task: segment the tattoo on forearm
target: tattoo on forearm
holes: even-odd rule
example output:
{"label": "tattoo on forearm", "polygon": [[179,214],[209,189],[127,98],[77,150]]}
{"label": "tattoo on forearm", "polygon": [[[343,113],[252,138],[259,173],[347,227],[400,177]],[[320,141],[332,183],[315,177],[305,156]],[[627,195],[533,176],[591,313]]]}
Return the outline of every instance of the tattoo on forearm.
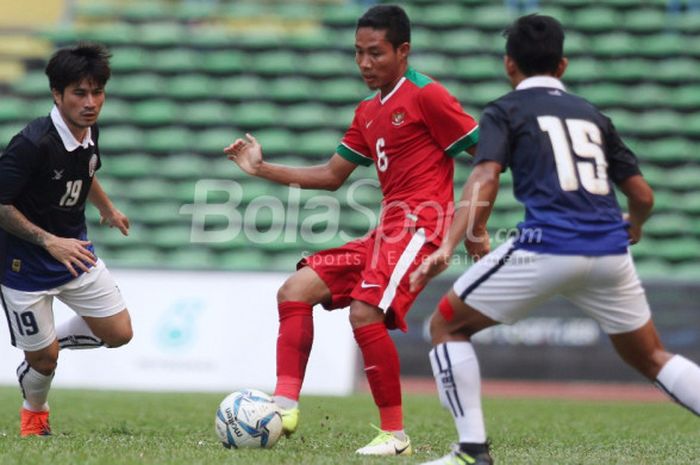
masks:
{"label": "tattoo on forearm", "polygon": [[44,246],[48,233],[32,223],[18,210],[13,205],[0,205],[0,227],[9,233],[18,237],[35,245]]}

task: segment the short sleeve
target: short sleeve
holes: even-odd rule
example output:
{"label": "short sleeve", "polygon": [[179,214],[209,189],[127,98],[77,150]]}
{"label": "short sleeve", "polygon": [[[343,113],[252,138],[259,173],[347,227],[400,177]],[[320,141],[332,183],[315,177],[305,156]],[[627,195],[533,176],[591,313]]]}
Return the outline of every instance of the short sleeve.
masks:
{"label": "short sleeve", "polygon": [[373,160],[371,156],[371,151],[367,146],[360,128],[363,123],[361,113],[362,103],[357,108],[352,122],[336,150],[338,154],[347,160],[358,165],[369,166],[373,164]]}
{"label": "short sleeve", "polygon": [[480,138],[475,157],[475,164],[487,161],[494,161],[500,163],[505,171],[510,162],[510,129],[505,113],[494,104],[490,104],[485,108],[480,121]]}
{"label": "short sleeve", "polygon": [[479,127],[476,121],[464,111],[458,100],[452,95],[439,83],[433,82],[422,88],[419,97],[419,105],[426,124],[432,137],[449,156],[454,156],[476,144],[479,138]]}
{"label": "short sleeve", "polygon": [[33,174],[35,170],[36,163],[38,159],[38,149],[21,135],[17,135],[12,139],[4,152],[0,156],[0,204],[12,204],[20,193]]}
{"label": "short sleeve", "polygon": [[606,117],[608,125],[606,132],[606,151],[605,149],[608,165],[608,177],[616,184],[620,183],[631,176],[641,174],[637,157],[626,145],[622,140],[610,119]]}

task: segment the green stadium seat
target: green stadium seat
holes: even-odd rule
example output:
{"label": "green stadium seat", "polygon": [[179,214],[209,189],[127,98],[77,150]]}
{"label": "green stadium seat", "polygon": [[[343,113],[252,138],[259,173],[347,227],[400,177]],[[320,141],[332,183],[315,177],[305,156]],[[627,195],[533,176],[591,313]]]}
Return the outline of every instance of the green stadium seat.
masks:
{"label": "green stadium seat", "polygon": [[325,80],[315,85],[316,92],[314,97],[320,101],[337,104],[340,103],[352,103],[356,104],[369,95],[371,91],[367,89],[360,77],[352,77],[332,79]]}
{"label": "green stadium seat", "polygon": [[224,75],[232,74],[248,70],[247,64],[249,60],[249,56],[239,51],[233,50],[217,51],[206,52],[198,52],[202,54],[199,66],[201,70],[209,74]]}
{"label": "green stadium seat", "polygon": [[[590,76],[591,79],[598,79],[603,78],[611,80],[636,81],[644,79],[651,75],[654,75],[657,70],[656,65],[652,60],[638,59],[614,58],[598,64],[598,71],[595,76]],[[572,68],[580,60],[577,60],[571,63]]]}
{"label": "green stadium seat", "polygon": [[117,251],[110,251],[107,259],[109,265],[113,267],[130,268],[150,268],[167,266],[167,262],[164,261],[165,255],[161,252],[149,246],[143,246],[139,247],[128,247],[120,249]]}
{"label": "green stadium seat", "polygon": [[127,98],[154,98],[164,94],[167,88],[166,82],[161,76],[151,73],[139,73],[120,76],[115,76],[109,83],[107,88],[111,95]]}
{"label": "green stadium seat", "polygon": [[139,43],[151,47],[176,47],[182,40],[188,36],[188,30],[179,23],[167,21],[161,22],[150,22],[150,21],[141,25],[131,38],[132,42],[135,40]]}
{"label": "green stadium seat", "polygon": [[[196,132],[198,139],[195,147],[200,155],[204,155],[225,156],[222,149],[232,143],[236,138],[244,136],[244,131],[231,127],[226,128],[220,128],[205,130],[203,131],[199,130]],[[215,171],[210,173],[216,173]]]}
{"label": "green stadium seat", "polygon": [[511,91],[512,89],[506,82],[504,77],[503,82],[487,82],[468,86],[468,96],[467,98],[471,104],[482,106],[493,100],[494,100]]}
{"label": "green stadium seat", "polygon": [[413,22],[422,26],[435,29],[444,29],[463,26],[468,17],[466,12],[461,5],[452,3],[437,3],[437,4],[422,8],[419,14],[413,15]]}
{"label": "green stadium seat", "polygon": [[[661,259],[653,259],[649,260],[641,260],[635,263],[635,266],[638,273],[642,280],[648,279],[652,279],[656,280],[661,279],[668,279],[669,276],[674,276],[676,273],[676,266],[672,266],[669,262]],[[634,247],[632,249],[634,252]]]}
{"label": "green stadium seat", "polygon": [[637,152],[641,159],[667,164],[683,162],[692,159],[695,150],[695,146],[690,140],[680,137],[668,137],[646,142],[644,146]]}
{"label": "green stadium seat", "polygon": [[159,164],[156,159],[146,154],[131,153],[114,156],[108,156],[103,162],[103,169],[111,177],[119,179],[145,179],[159,172]]}
{"label": "green stadium seat", "polygon": [[[608,57],[617,57],[635,54],[638,54],[640,47],[639,40],[630,34],[617,32],[613,33],[607,33],[599,34],[591,38],[590,43],[592,52],[596,55]],[[610,23],[606,18],[600,21],[606,25],[603,30],[611,29]],[[612,20],[615,24],[612,29],[617,29],[618,21],[612,15]],[[596,20],[593,16],[590,23],[595,24]]]}
{"label": "green stadium seat", "polygon": [[[482,32],[471,29],[460,28],[455,30],[447,30],[440,33],[438,37],[439,42],[435,44],[435,48],[437,48],[444,52],[450,52],[462,54],[469,52],[482,53],[490,50],[484,50],[490,42],[489,36],[485,36]],[[500,50],[504,49],[503,43]],[[437,31],[432,34],[439,34]]]}
{"label": "green stadium seat", "polygon": [[17,95],[30,97],[35,96],[43,96],[47,98],[50,96],[49,86],[47,77],[41,72],[36,71],[28,73],[24,76],[12,86],[12,92]]}
{"label": "green stadium seat", "polygon": [[[254,135],[261,144],[265,154],[284,154],[286,155],[297,152],[296,138],[292,132],[286,129],[266,129],[255,132]],[[329,150],[333,150],[334,147]]]}
{"label": "green stadium seat", "polygon": [[598,6],[593,6],[589,8],[581,8],[571,15],[571,27],[582,31],[599,33],[614,30],[618,30],[620,25],[623,24],[621,15],[615,9]]}
{"label": "green stadium seat", "polygon": [[231,122],[236,125],[243,128],[250,128],[264,126],[278,125],[284,123],[284,114],[278,106],[272,103],[266,102],[255,102],[251,103],[243,103],[232,108]]}
{"label": "green stadium seat", "polygon": [[124,181],[119,184],[119,191],[122,196],[127,199],[134,202],[153,201],[171,201],[176,191],[176,186],[160,178],[150,178],[146,181],[140,178],[137,178],[130,181]]}
{"label": "green stadium seat", "polygon": [[213,125],[228,124],[232,121],[233,109],[227,104],[216,101],[212,101],[207,100],[193,103],[186,105],[183,109],[180,105],[179,117],[181,122],[188,125],[195,126],[208,126]]}
{"label": "green stadium seat", "polygon": [[278,122],[285,127],[297,129],[313,129],[327,125],[332,119],[333,112],[326,105],[309,103],[310,104],[301,104],[285,107],[282,113],[282,120]]}
{"label": "green stadium seat", "polygon": [[110,62],[113,72],[122,74],[141,71],[149,67],[151,63],[151,57],[148,51],[139,47],[115,47],[111,49],[113,56]]}
{"label": "green stadium seat", "polygon": [[323,49],[333,42],[333,38],[331,32],[325,29],[314,29],[307,31],[300,31],[291,36],[286,39],[286,44],[293,49],[306,53],[313,50]]}
{"label": "green stadium seat", "polygon": [[192,245],[191,234],[191,227],[185,223],[181,225],[165,226],[150,228],[146,237],[148,241],[148,243],[155,247],[169,249],[186,249]]}
{"label": "green stadium seat", "polygon": [[695,59],[685,57],[681,58],[677,58],[659,59],[656,63],[654,78],[658,81],[668,82],[687,81],[695,81],[700,73],[700,65]]}
{"label": "green stadium seat", "polygon": [[164,261],[169,268],[188,270],[210,270],[218,268],[218,259],[214,253],[208,250],[205,246],[194,248],[191,246],[187,248],[175,250],[168,253],[164,256]]}
{"label": "green stadium seat", "polygon": [[323,10],[322,20],[330,26],[338,27],[339,26],[354,27],[358,18],[364,13],[364,8],[361,4],[349,3],[337,5],[330,5]]}
{"label": "green stadium seat", "polygon": [[211,49],[218,49],[229,48],[234,42],[229,29],[224,26],[219,26],[209,22],[205,26],[189,28],[188,37],[181,39],[186,40],[189,45],[198,50]]}
{"label": "green stadium seat", "polygon": [[462,58],[457,60],[452,68],[454,75],[462,79],[469,80],[477,80],[500,79],[504,72],[502,59],[493,57],[479,56],[472,56],[474,57]]}
{"label": "green stadium seat", "polygon": [[678,109],[691,110],[697,109],[700,105],[700,85],[694,83],[680,86],[670,91],[669,103]]}
{"label": "green stadium seat", "polygon": [[[128,101],[108,95],[105,103],[102,108],[99,118],[99,122],[102,127],[119,124],[126,124],[130,122],[131,116],[131,106]],[[49,103],[42,100],[41,105],[46,105]],[[109,87],[106,92],[109,94]]]}
{"label": "green stadium seat", "polygon": [[[691,215],[700,215],[700,192],[689,192],[678,196],[677,202],[674,206],[684,213]],[[700,231],[698,228],[699,224],[697,222],[693,222],[692,230],[694,234]],[[697,184],[700,185],[700,179]]]}
{"label": "green stadium seat", "polygon": [[143,151],[144,136],[142,130],[134,126],[126,125],[122,126],[108,126],[100,129],[99,143],[101,151],[114,152],[124,152]]}
{"label": "green stadium seat", "polygon": [[156,163],[158,167],[156,171],[160,177],[177,181],[189,179],[198,179],[211,174],[208,170],[208,164],[198,154],[192,153],[183,153],[185,154],[172,155],[157,159]]}
{"label": "green stadium seat", "polygon": [[589,58],[580,57],[574,60],[572,60],[563,78],[566,81],[574,81],[587,83],[592,80],[599,80],[602,72],[602,67],[600,61]]}
{"label": "green stadium seat", "polygon": [[319,84],[309,79],[301,77],[285,77],[272,80],[268,83],[266,91],[270,98],[276,101],[285,102],[291,101],[310,100],[316,98],[317,91]]}
{"label": "green stadium seat", "polygon": [[250,55],[250,60],[248,66],[253,72],[264,75],[287,75],[292,74],[300,70],[299,66],[300,58],[296,53],[282,49],[280,50],[265,52],[260,52]]}
{"label": "green stadium seat", "polygon": [[179,117],[180,109],[175,103],[170,100],[160,99],[155,99],[151,100],[144,100],[134,104],[131,107],[130,117],[133,122],[141,126],[161,126],[176,123]]}
{"label": "green stadium seat", "polygon": [[349,54],[338,52],[316,52],[308,55],[300,60],[298,69],[308,75],[319,77],[326,77],[338,75],[350,75],[357,72],[355,62]]}
{"label": "green stadium seat", "polygon": [[199,70],[201,66],[201,53],[187,48],[172,48],[150,53],[150,60],[148,64],[149,68],[160,73],[178,73],[194,72]]}
{"label": "green stadium seat", "polygon": [[222,253],[219,255],[218,264],[220,268],[225,270],[256,271],[268,270],[268,257],[262,252],[251,247],[246,250],[237,250],[233,252],[226,253]]}
{"label": "green stadium seat", "polygon": [[23,99],[10,97],[6,97],[0,100],[0,123],[9,122],[24,122],[28,118],[27,101]]}
{"label": "green stadium seat", "polygon": [[0,124],[0,150],[4,150],[4,149],[13,137],[20,131],[21,131],[26,124],[26,122],[21,123],[19,122],[14,122],[10,123]]}
{"label": "green stadium seat", "polygon": [[150,152],[157,153],[172,153],[185,152],[195,148],[197,143],[195,135],[185,128],[181,128],[173,126],[169,126],[161,129],[154,129],[147,132],[144,137],[144,149]]}
{"label": "green stadium seat", "polygon": [[644,233],[656,238],[669,237],[675,237],[691,229],[691,221],[687,216],[675,213],[668,213],[666,214],[662,214],[652,215],[650,219],[644,224]]}
{"label": "green stadium seat", "polygon": [[263,95],[263,90],[265,87],[264,81],[259,77],[246,75],[220,79],[216,87],[217,93],[220,98],[232,100],[247,99],[257,98]]}
{"label": "green stadium seat", "polygon": [[212,79],[203,74],[184,74],[186,75],[177,76],[170,79],[167,88],[163,90],[170,98],[184,100],[194,100],[206,98],[210,98],[217,90],[217,80]]}
{"label": "green stadium seat", "polygon": [[468,8],[461,16],[464,24],[472,25],[479,29],[502,30],[511,23],[515,16],[511,11],[507,9],[502,5],[496,6],[487,6]]}
{"label": "green stadium seat", "polygon": [[179,211],[182,204],[172,201],[159,201],[157,202],[143,202],[131,206],[128,211],[128,215],[132,224],[137,224],[149,227],[159,226],[176,223],[190,224],[191,219],[184,215],[180,215]]}
{"label": "green stadium seat", "polygon": [[296,143],[296,152],[300,154],[323,159],[328,158],[333,154],[335,149],[342,138],[342,133],[334,130],[321,130],[319,131],[311,131],[298,135]]}
{"label": "green stadium seat", "polygon": [[695,260],[700,259],[700,241],[692,238],[673,238],[668,240],[659,242],[658,246],[656,248],[656,253],[659,258],[672,262],[680,262],[690,260]]}
{"label": "green stadium seat", "polygon": [[638,46],[638,53],[648,56],[653,56],[662,59],[670,55],[680,54],[685,53],[686,41],[682,39],[682,36],[662,32],[657,34],[648,35],[640,39],[640,43]]}
{"label": "green stadium seat", "polygon": [[665,11],[648,8],[630,10],[626,14],[625,12],[623,23],[626,30],[638,33],[649,33],[665,29],[667,22]]}
{"label": "green stadium seat", "polygon": [[628,98],[626,94],[626,87],[618,84],[594,84],[576,87],[576,93],[598,106],[606,107],[611,106],[623,105],[628,102]]}
{"label": "green stadium seat", "polygon": [[93,41],[101,43],[109,47],[116,46],[132,46],[135,37],[139,37],[138,28],[120,20],[119,22],[108,24],[105,23],[88,27],[80,30],[79,35],[80,39]]}

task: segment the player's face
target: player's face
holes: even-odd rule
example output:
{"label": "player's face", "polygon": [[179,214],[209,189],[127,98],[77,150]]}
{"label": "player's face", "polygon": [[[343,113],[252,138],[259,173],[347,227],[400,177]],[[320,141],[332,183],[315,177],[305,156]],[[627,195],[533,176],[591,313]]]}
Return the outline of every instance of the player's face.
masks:
{"label": "player's face", "polygon": [[54,90],[53,93],[55,103],[61,115],[69,128],[74,135],[83,133],[86,129],[94,124],[97,120],[105,99],[104,88],[91,80],[85,79],[78,83],[74,83],[67,86],[62,94]]}
{"label": "player's face", "polygon": [[355,59],[365,83],[371,90],[380,89],[384,95],[393,89],[395,85],[405,72],[407,67],[407,58],[410,47],[409,43],[404,43],[395,49],[391,43],[386,40],[386,30],[379,30],[368,27],[357,28],[355,48],[356,50]]}

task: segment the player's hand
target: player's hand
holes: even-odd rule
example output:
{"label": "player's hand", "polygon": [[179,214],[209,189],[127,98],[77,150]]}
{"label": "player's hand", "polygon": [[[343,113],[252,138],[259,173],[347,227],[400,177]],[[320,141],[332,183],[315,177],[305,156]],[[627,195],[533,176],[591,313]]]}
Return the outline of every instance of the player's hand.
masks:
{"label": "player's hand", "polygon": [[490,237],[487,231],[486,230],[479,232],[473,231],[469,233],[464,242],[465,247],[470,257],[476,261],[477,261],[490,252]]}
{"label": "player's hand", "polygon": [[223,150],[227,154],[229,159],[233,161],[246,173],[255,176],[258,172],[263,162],[262,148],[258,141],[250,134],[246,132],[246,137],[247,141],[242,139],[237,139],[230,145]]}
{"label": "player's hand", "polygon": [[630,221],[629,213],[623,213],[623,220],[629,222],[628,232],[629,240],[630,245],[634,245],[640,241],[642,236],[642,230],[641,226],[637,225]]}
{"label": "player's hand", "polygon": [[410,276],[410,292],[416,292],[425,286],[429,280],[436,276],[448,268],[453,253],[441,247],[432,254],[426,258]]}
{"label": "player's hand", "polygon": [[119,229],[124,236],[128,236],[128,232],[130,225],[129,221],[127,216],[117,209],[113,209],[113,210],[106,214],[100,214],[100,224],[107,224],[111,228],[115,227]]}
{"label": "player's hand", "polygon": [[89,272],[89,267],[95,266],[97,257],[87,248],[92,242],[69,238],[63,238],[55,236],[51,236],[45,240],[45,248],[54,258],[65,266],[74,277],[78,276],[77,268],[85,272]]}

